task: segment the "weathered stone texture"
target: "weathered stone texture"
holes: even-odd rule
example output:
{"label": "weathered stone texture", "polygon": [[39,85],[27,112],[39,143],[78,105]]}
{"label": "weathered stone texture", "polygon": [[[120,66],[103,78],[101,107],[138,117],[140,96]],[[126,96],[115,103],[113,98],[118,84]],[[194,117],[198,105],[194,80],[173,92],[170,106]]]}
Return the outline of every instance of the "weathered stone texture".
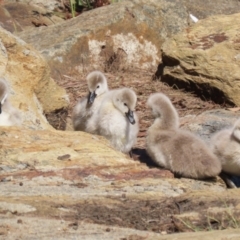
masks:
{"label": "weathered stone texture", "polygon": [[[1,235],[9,239],[19,237],[35,239],[39,238],[53,239],[57,237],[64,240],[68,236],[77,236],[82,239],[91,239],[93,229],[101,236],[107,239],[111,236],[115,240],[117,235],[126,236],[134,235],[148,237],[162,237],[156,233],[116,227],[107,221],[107,215],[111,219],[115,219],[122,227],[127,226],[124,222],[137,217],[138,221],[147,217],[148,211],[154,211],[153,205],[148,206],[152,202],[156,205],[163,204],[172,211],[176,213],[179,206],[184,212],[173,215],[180,218],[185,211],[186,199],[197,206],[203,206],[205,210],[198,209],[200,214],[205,215],[208,208],[204,204],[211,206],[221,205],[219,198],[228,205],[230,195],[235,208],[239,201],[239,195],[235,191],[227,192],[222,182],[210,181],[199,181],[188,179],[175,179],[169,171],[153,168],[149,168],[145,165],[131,159],[125,155],[112,149],[107,141],[100,137],[80,132],[67,132],[52,130],[31,130],[14,127],[0,127],[1,143],[0,154],[1,158],[0,171],[0,215],[1,219],[0,228]],[[95,215],[103,216],[100,220],[102,226],[96,225],[98,221]],[[167,220],[162,219],[170,224],[172,220],[169,216]],[[126,212],[127,219],[123,217]],[[238,213],[237,207],[235,213]]]}
{"label": "weathered stone texture", "polygon": [[172,85],[175,84],[179,86],[194,90],[201,95],[221,103],[226,102],[240,105],[240,57],[239,53],[240,45],[240,33],[239,35],[240,14],[235,14],[231,15],[222,15],[210,17],[200,21],[191,27],[186,29],[185,31],[174,36],[165,42],[162,47],[163,73],[161,79]]}
{"label": "weathered stone texture", "polygon": [[68,107],[68,98],[64,89],[59,87],[50,76],[50,70],[44,58],[34,49],[19,38],[14,36],[9,32],[2,28],[0,28],[0,76],[6,78],[10,86],[10,99],[14,106],[21,111],[23,119],[23,124],[25,127],[38,128],[50,128],[50,126],[43,115],[43,111],[47,113],[59,109]]}
{"label": "weathered stone texture", "polygon": [[181,124],[182,128],[190,131],[198,135],[207,142],[209,142],[209,140],[213,134],[220,130],[228,128],[232,128],[237,120],[238,119],[240,118],[240,112],[238,111],[233,111],[222,109],[216,109],[212,110],[206,111],[201,114],[197,115],[187,115],[182,118],[181,119]]}

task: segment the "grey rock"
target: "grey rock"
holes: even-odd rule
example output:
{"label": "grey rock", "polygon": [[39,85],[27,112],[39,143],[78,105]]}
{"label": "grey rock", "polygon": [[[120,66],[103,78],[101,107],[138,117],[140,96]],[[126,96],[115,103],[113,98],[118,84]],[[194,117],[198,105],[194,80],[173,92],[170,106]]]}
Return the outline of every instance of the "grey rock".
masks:
{"label": "grey rock", "polygon": [[216,109],[214,110],[206,111],[199,115],[188,115],[182,118],[181,117],[181,122],[182,128],[190,131],[198,135],[202,138],[207,142],[209,142],[209,140],[214,133],[220,130],[227,128],[231,128],[237,119],[240,118],[240,112],[238,111],[235,112],[233,111],[222,109]]}
{"label": "grey rock", "polygon": [[51,68],[53,77],[58,79],[61,74],[65,74],[73,69],[80,72],[87,71],[91,68],[106,69],[125,69],[134,68],[149,69],[156,68],[161,58],[160,47],[165,39],[182,30],[187,26],[188,15],[186,10],[182,4],[176,0],[169,1],[161,0],[143,1],[145,0],[137,0],[133,1],[123,1],[86,12],[77,17],[53,26],[43,27],[18,33],[16,34],[25,41],[33,45],[36,49],[40,51],[47,60]]}
{"label": "grey rock", "polygon": [[202,19],[213,15],[226,14],[232,14],[240,12],[240,1],[236,0],[219,0],[215,1],[209,0],[201,0],[203,1],[195,0],[183,0],[182,2],[186,7],[188,11],[199,19]]}

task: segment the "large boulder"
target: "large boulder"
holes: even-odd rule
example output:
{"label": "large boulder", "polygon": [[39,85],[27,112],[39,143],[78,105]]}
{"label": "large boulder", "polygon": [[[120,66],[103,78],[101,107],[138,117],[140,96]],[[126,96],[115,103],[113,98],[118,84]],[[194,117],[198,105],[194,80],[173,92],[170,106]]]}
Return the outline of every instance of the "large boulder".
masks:
{"label": "large boulder", "polygon": [[18,36],[28,43],[32,44],[36,49],[40,51],[47,60],[51,68],[54,78],[60,78],[61,74],[66,74],[73,71],[83,72],[93,68],[106,69],[127,69],[131,67],[146,69],[151,69],[157,66],[161,58],[160,47],[164,40],[168,37],[184,29],[187,25],[188,14],[183,5],[178,1],[153,0],[147,2],[143,0],[136,0],[132,1],[123,1],[86,12],[77,17],[60,24],[47,27],[43,27],[18,33]]}
{"label": "large boulder", "polygon": [[236,105],[240,105],[240,53],[239,55],[240,43],[239,27],[240,21],[240,14],[214,16],[201,20],[196,24],[182,32],[172,37],[165,42],[162,47],[162,62],[163,62],[161,80],[167,82],[172,85],[193,89],[203,97],[210,98],[221,103],[231,103]]}
{"label": "large boulder", "polygon": [[65,90],[57,85],[50,76],[50,70],[44,58],[37,51],[20,39],[9,32],[0,27],[0,77],[4,77],[8,82],[10,86],[10,100],[14,106],[21,111],[23,119],[23,126],[38,129],[51,128],[43,114],[44,113],[49,113],[59,109],[66,108],[68,105],[68,97]]}

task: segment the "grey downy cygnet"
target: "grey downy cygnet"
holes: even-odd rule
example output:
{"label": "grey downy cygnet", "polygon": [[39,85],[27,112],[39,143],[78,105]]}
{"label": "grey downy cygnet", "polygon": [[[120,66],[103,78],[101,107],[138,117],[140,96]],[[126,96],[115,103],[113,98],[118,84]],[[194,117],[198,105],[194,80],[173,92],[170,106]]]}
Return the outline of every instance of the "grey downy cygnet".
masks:
{"label": "grey downy cygnet", "polygon": [[96,127],[93,121],[93,115],[96,113],[99,106],[105,93],[108,92],[108,87],[107,80],[105,76],[102,72],[98,71],[92,71],[92,72],[88,74],[86,78],[89,92],[88,97],[83,97],[76,105],[73,110],[72,119],[74,131],[84,131],[90,133],[95,133],[96,131]]}
{"label": "grey downy cygnet", "polygon": [[[224,129],[219,131],[212,136],[211,141],[211,147],[213,152],[219,159],[222,165],[222,171],[225,173],[236,176],[240,176],[240,119],[238,119],[235,124],[231,129]],[[222,176],[224,180],[229,187],[235,187],[235,186],[227,176],[224,175]]]}
{"label": "grey downy cygnet", "polygon": [[137,97],[134,91],[128,88],[123,88],[109,91],[106,95],[101,104],[97,116],[96,121],[98,129],[98,134],[104,137],[109,140],[112,146],[116,149],[124,153],[130,153],[131,149],[136,142],[139,129],[138,121],[138,117],[134,111],[136,106],[137,101]]}
{"label": "grey downy cygnet", "polygon": [[168,97],[161,93],[155,93],[148,98],[147,105],[150,107],[155,118],[154,122],[150,127],[147,132],[146,144],[148,155],[154,160],[156,164],[169,170],[179,176],[190,178],[201,179],[217,176],[221,170],[221,166],[220,162],[217,158],[200,138],[187,131],[179,129],[179,117],[175,108]]}
{"label": "grey downy cygnet", "polygon": [[9,90],[5,79],[1,78],[0,79],[0,126],[9,126],[20,125],[21,123],[21,116],[18,110],[13,107],[9,101],[8,96]]}

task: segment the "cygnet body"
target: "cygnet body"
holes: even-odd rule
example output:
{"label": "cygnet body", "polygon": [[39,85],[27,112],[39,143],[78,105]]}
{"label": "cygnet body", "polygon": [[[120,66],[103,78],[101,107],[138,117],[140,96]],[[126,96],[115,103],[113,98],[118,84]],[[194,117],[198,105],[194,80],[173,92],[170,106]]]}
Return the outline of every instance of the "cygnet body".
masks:
{"label": "cygnet body", "polygon": [[107,80],[105,76],[102,72],[98,71],[92,71],[92,72],[88,74],[86,79],[87,81],[89,92],[88,97],[85,97],[81,99],[80,100],[76,105],[73,110],[72,119],[74,131],[84,131],[90,133],[96,133],[96,126],[94,122],[94,115],[97,111],[106,92],[108,92],[108,87]]}
{"label": "cygnet body", "polygon": [[136,142],[139,129],[138,118],[135,112],[134,112],[137,100],[136,95],[134,91],[128,88],[124,88],[120,89],[114,90],[108,92],[103,100],[100,106],[96,120],[98,128],[98,134],[108,139],[113,147],[118,150],[124,153],[128,153]]}
{"label": "cygnet body", "polygon": [[19,111],[14,108],[10,103],[8,97],[8,87],[6,82],[5,79],[1,78],[0,79],[0,126],[9,126],[20,125],[21,123],[21,117]]}
{"label": "cygnet body", "polygon": [[177,112],[170,100],[166,95],[159,93],[154,93],[149,98],[147,104],[150,107],[155,118],[154,122],[148,130],[146,141],[147,151],[151,158],[160,166],[170,170],[180,176],[189,178],[202,179],[217,176],[221,170],[221,166],[220,162],[201,139],[190,132],[179,129],[179,117]]}
{"label": "cygnet body", "polygon": [[237,176],[240,176],[240,119],[238,120],[237,120],[233,128],[229,129],[225,129],[221,130],[212,136],[211,141],[211,147],[213,151],[214,154],[218,157],[221,162],[222,166],[222,170],[226,173]]}

